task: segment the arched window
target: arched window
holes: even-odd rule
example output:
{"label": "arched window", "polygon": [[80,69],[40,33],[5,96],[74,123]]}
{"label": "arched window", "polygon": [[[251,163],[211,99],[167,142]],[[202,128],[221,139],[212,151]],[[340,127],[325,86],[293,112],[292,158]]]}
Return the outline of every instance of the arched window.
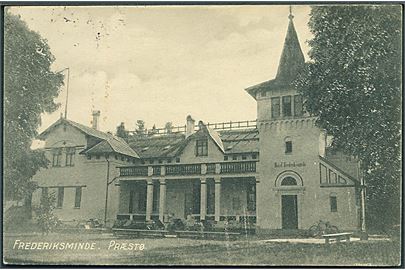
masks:
{"label": "arched window", "polygon": [[297,182],[295,178],[291,177],[287,176],[289,177],[286,177],[282,180],[281,185],[282,186],[293,186],[297,185]]}
{"label": "arched window", "polygon": [[293,149],[292,140],[290,137],[286,137],[284,140],[285,144],[285,153],[287,154],[291,154]]}

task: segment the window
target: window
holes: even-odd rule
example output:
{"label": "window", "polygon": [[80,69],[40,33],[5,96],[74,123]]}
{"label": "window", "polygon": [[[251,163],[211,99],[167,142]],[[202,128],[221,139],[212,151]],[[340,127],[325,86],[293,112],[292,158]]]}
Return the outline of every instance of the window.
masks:
{"label": "window", "polygon": [[167,163],[172,163],[172,161],[173,160],[169,159],[168,158]]}
{"label": "window", "polygon": [[64,196],[64,187],[59,187],[58,189],[57,204],[57,208],[62,208],[63,204]]}
{"label": "window", "polygon": [[233,155],[232,160],[237,160],[237,155]]}
{"label": "window", "polygon": [[292,152],[292,141],[286,141],[285,144],[285,153],[287,154],[291,154]]}
{"label": "window", "polygon": [[256,184],[254,183],[249,183],[247,187],[247,210],[250,211],[255,211],[256,209]]}
{"label": "window", "polygon": [[247,158],[247,156],[246,155],[242,155],[242,160],[246,160]]}
{"label": "window", "polygon": [[271,114],[272,118],[279,118],[280,116],[280,98],[278,97],[275,97],[271,98]]}
{"label": "window", "polygon": [[326,184],[328,183],[327,168],[322,164],[320,164],[320,183],[322,184]]}
{"label": "window", "polygon": [[180,163],[180,158],[176,158],[176,163]]}
{"label": "window", "polygon": [[159,209],[159,182],[155,182],[154,180],[153,185],[153,194],[152,207],[152,211],[153,213],[157,213]]}
{"label": "window", "polygon": [[224,161],[227,161],[229,157],[228,156],[224,156]]}
{"label": "window", "polygon": [[161,164],[164,162],[162,160],[158,160],[158,163]]}
{"label": "window", "polygon": [[154,164],[154,160],[152,158],[149,162],[149,164]]}
{"label": "window", "polygon": [[46,187],[42,187],[41,192],[41,200],[47,199],[48,197],[48,188]]}
{"label": "window", "polygon": [[81,204],[82,191],[82,187],[76,187],[75,194],[75,200],[74,207],[76,208],[80,208]]}
{"label": "window", "polygon": [[141,160],[141,164],[145,164],[145,161],[143,160]]}
{"label": "window", "polygon": [[333,212],[337,212],[337,196],[335,195],[331,195],[330,198],[330,211]]}
{"label": "window", "polygon": [[334,184],[338,183],[337,182],[337,177],[336,173],[331,170],[329,170],[329,183]]}
{"label": "window", "polygon": [[282,106],[283,116],[289,117],[287,116],[292,116],[292,107],[291,96],[283,96],[282,99]]}
{"label": "window", "polygon": [[302,116],[303,114],[303,100],[301,95],[295,95],[294,98],[294,116]]}
{"label": "window", "polygon": [[53,153],[52,166],[55,167],[60,167],[61,165],[62,153],[62,149],[60,148],[56,149],[55,149]]}
{"label": "window", "polygon": [[252,154],[252,159],[257,159],[257,155],[256,154]]}
{"label": "window", "polygon": [[196,156],[207,156],[208,154],[208,141],[207,139],[203,139],[201,140],[197,140],[196,143]]}
{"label": "window", "polygon": [[66,161],[65,165],[68,166],[74,166],[75,147],[68,147],[70,148],[66,148]]}
{"label": "window", "polygon": [[297,182],[295,178],[289,176],[287,177],[286,177],[282,180],[281,185],[282,186],[293,186],[297,185]]}

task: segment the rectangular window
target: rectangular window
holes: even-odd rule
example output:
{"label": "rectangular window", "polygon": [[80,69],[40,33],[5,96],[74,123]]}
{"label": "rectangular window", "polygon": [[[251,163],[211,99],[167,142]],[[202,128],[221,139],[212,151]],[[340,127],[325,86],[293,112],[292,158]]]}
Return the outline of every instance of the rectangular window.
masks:
{"label": "rectangular window", "polygon": [[61,208],[63,207],[64,193],[64,187],[59,187],[58,189],[57,204],[57,208]]}
{"label": "rectangular window", "polygon": [[227,161],[228,160],[228,156],[224,156],[224,161]]}
{"label": "rectangular window", "polygon": [[180,163],[180,158],[176,158],[176,163]]}
{"label": "rectangular window", "polygon": [[272,118],[279,118],[280,116],[280,98],[278,97],[275,97],[271,98],[271,113]]}
{"label": "rectangular window", "polygon": [[48,188],[46,187],[42,187],[41,192],[41,200],[47,199],[48,195]]}
{"label": "rectangular window", "polygon": [[330,206],[331,212],[337,212],[337,197],[335,196],[330,196]]}
{"label": "rectangular window", "polygon": [[74,207],[76,208],[80,208],[81,204],[82,191],[82,187],[76,187],[75,192],[75,200]]}
{"label": "rectangular window", "polygon": [[235,154],[232,158],[232,160],[237,160],[237,156]]}
{"label": "rectangular window", "polygon": [[55,167],[60,167],[61,165],[62,153],[62,149],[60,148],[56,149],[55,149],[53,153],[52,166]]}
{"label": "rectangular window", "polygon": [[294,116],[302,116],[303,114],[303,100],[301,95],[295,95],[294,98]]}
{"label": "rectangular window", "polygon": [[207,139],[203,139],[201,140],[197,140],[196,143],[196,156],[207,156],[208,154],[208,141]]}
{"label": "rectangular window", "polygon": [[285,144],[285,153],[287,154],[292,153],[292,141],[286,141]]}
{"label": "rectangular window", "polygon": [[257,157],[257,155],[256,154],[252,154],[252,159],[256,159]]}
{"label": "rectangular window", "polygon": [[242,156],[242,160],[246,160],[247,158],[247,156],[243,155]]}
{"label": "rectangular window", "polygon": [[74,166],[75,147],[68,147],[70,148],[66,148],[66,161],[65,165],[68,166]]}
{"label": "rectangular window", "polygon": [[292,107],[291,96],[283,96],[282,99],[282,106],[283,116],[287,117],[292,116]]}

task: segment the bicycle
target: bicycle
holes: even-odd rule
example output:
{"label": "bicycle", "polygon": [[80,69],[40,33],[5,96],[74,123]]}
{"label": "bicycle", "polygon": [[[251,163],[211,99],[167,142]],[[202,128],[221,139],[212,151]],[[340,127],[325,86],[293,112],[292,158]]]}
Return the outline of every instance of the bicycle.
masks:
{"label": "bicycle", "polygon": [[310,236],[315,238],[320,237],[325,234],[329,234],[338,233],[339,231],[338,227],[333,225],[328,221],[326,221],[320,220],[319,222],[311,226],[308,231]]}

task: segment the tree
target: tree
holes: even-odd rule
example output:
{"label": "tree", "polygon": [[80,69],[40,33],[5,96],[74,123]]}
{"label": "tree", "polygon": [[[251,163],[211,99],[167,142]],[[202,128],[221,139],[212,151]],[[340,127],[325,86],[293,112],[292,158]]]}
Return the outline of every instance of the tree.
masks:
{"label": "tree", "polygon": [[314,38],[309,41],[310,49],[309,56],[311,60],[294,84],[306,99],[306,108],[309,113],[318,116],[317,124],[333,136],[332,147],[359,158],[361,162],[367,186],[367,203],[368,224],[383,228],[399,222],[400,194],[401,106],[401,61],[402,57],[401,46],[402,15],[400,5],[364,5],[360,6],[314,6],[311,11],[309,26]]}
{"label": "tree", "polygon": [[52,72],[50,68],[55,59],[46,41],[37,33],[29,29],[25,23],[17,16],[13,15],[6,11],[4,25],[4,105],[4,191],[5,199],[14,200],[20,200],[29,196],[33,189],[30,180],[39,169],[47,166],[48,162],[42,151],[31,151],[32,139],[37,136],[37,130],[41,123],[41,113],[52,113],[59,107],[54,101],[57,96],[63,83],[63,75]]}
{"label": "tree", "polygon": [[136,131],[135,129],[136,134],[140,135],[144,135],[146,131],[145,126],[145,121],[141,120],[137,120],[136,125]]}
{"label": "tree", "polygon": [[128,138],[128,132],[126,131],[124,122],[120,122],[122,123],[117,127],[116,132],[116,134],[117,136],[125,139]]}
{"label": "tree", "polygon": [[172,133],[173,129],[173,126],[172,122],[167,122],[165,125],[165,129],[168,134]]}

